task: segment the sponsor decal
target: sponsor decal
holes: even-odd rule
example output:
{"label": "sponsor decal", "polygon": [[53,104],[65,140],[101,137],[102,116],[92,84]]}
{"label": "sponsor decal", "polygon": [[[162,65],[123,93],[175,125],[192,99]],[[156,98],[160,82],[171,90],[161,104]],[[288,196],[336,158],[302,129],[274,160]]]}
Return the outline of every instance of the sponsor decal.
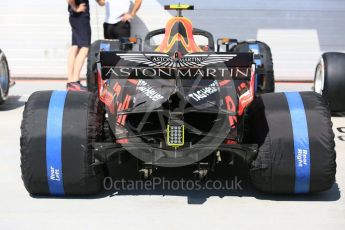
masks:
{"label": "sponsor decal", "polygon": [[231,60],[237,56],[236,54],[188,54],[181,58],[170,57],[168,54],[155,54],[133,53],[120,53],[116,54],[124,60],[139,63],[145,64],[152,67],[169,67],[173,68],[192,67],[197,67],[201,68],[207,65],[221,63]]}
{"label": "sponsor decal", "polygon": [[168,79],[174,79],[178,78],[185,79],[208,78],[217,79],[246,79],[250,78],[251,68],[189,68],[179,69],[169,68],[161,68],[139,67],[104,67],[105,75],[103,75],[107,78],[111,78],[124,79],[130,78],[147,79],[157,78]]}
{"label": "sponsor decal", "polygon": [[218,83],[219,82],[215,81],[213,83],[208,86],[193,93],[188,95],[189,97],[198,102],[204,99],[217,92],[218,92]]}
{"label": "sponsor decal", "polygon": [[170,79],[174,79],[178,78],[185,79],[206,78],[219,79],[232,78],[248,80],[251,76],[251,57],[246,55],[244,57],[234,53],[230,54],[225,54],[217,53],[213,54],[207,53],[199,53],[187,54],[182,57],[178,55],[169,56],[169,54],[157,53],[116,53],[115,59],[113,59],[111,66],[102,66],[102,74],[105,78],[130,79],[149,79],[153,78]]}
{"label": "sponsor decal", "polygon": [[164,99],[164,97],[160,94],[145,81],[143,80],[139,80],[137,87],[137,90],[142,93],[148,97],[153,101],[158,101],[162,99]]}

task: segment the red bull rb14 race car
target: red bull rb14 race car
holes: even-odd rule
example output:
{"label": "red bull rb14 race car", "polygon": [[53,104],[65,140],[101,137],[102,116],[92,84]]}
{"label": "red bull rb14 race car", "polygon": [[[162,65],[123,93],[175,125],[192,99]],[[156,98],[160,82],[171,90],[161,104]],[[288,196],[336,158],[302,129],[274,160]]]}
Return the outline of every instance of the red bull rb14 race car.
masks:
{"label": "red bull rb14 race car", "polygon": [[[273,65],[269,47],[261,42],[240,42],[230,39],[219,39],[217,49],[212,36],[209,32],[193,28],[191,21],[182,15],[182,10],[191,10],[194,6],[182,5],[165,6],[167,10],[177,10],[177,16],[170,19],[164,29],[150,32],[142,43],[139,38],[139,52],[129,51],[121,47],[121,41],[97,41],[93,48],[97,62],[89,61],[90,69],[88,79],[90,92],[47,91],[33,93],[26,104],[21,129],[21,165],[23,181],[29,193],[33,195],[74,196],[98,194],[102,189],[103,180],[115,166],[123,165],[127,160],[136,159],[136,167],[126,169],[148,178],[159,168],[170,167],[172,171],[177,167],[192,166],[197,179],[207,178],[208,173],[216,170],[219,163],[231,163],[236,158],[248,165],[252,182],[260,191],[282,194],[301,194],[319,192],[330,189],[335,182],[336,166],[336,156],[331,117],[327,102],[318,93],[308,92],[274,93]],[[198,45],[197,36],[205,37],[209,42],[205,45]],[[155,35],[164,35],[159,45],[153,42]],[[129,39],[122,44],[135,43]]]}

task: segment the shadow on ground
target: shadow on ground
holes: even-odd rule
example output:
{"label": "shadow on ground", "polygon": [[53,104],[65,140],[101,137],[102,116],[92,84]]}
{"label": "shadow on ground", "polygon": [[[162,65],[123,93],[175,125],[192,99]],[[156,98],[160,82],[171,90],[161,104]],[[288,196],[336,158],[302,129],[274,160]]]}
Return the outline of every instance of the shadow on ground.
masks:
{"label": "shadow on ground", "polygon": [[[114,189],[115,187],[106,182],[106,187],[113,189],[104,192],[96,196],[88,197],[71,197],[66,199],[91,199],[114,198],[121,196],[176,196],[187,197],[188,201],[188,204],[200,205],[206,203],[209,197],[218,197],[222,198],[227,197],[253,197],[260,200],[285,201],[290,201],[297,202],[301,201],[308,202],[322,201],[323,202],[336,201],[340,199],[341,193],[337,183],[328,191],[316,194],[300,195],[273,195],[260,192],[253,187],[250,182],[248,171],[244,165],[238,165],[233,167],[225,166],[220,166],[215,173],[210,173],[205,182],[195,182],[193,175],[192,177],[193,168],[189,167],[177,168],[164,168],[159,170],[153,175],[153,179],[146,183],[150,184],[149,189],[143,187],[144,181],[126,176],[125,181],[139,183],[136,189],[133,188],[131,183],[126,183],[125,189]],[[182,179],[189,182],[194,181],[194,189],[190,190],[185,187],[183,189],[180,182]],[[117,181],[117,188],[121,187],[121,181],[124,177],[117,172],[117,176],[111,175],[113,177],[113,181]],[[216,189],[210,189],[205,187],[205,183],[210,183],[212,188],[212,183],[221,184],[224,188]],[[116,171],[125,171],[128,165],[121,169],[119,168],[113,172],[115,175]],[[163,182],[158,185],[153,187],[154,180]],[[241,189],[235,187],[235,181],[240,182]],[[195,185],[197,183],[202,186],[198,190]],[[175,189],[177,185],[179,183],[179,188]],[[225,184],[228,189],[225,189]],[[175,182],[175,188],[173,185]]]}
{"label": "shadow on ground", "polygon": [[19,96],[9,96],[7,100],[4,104],[0,105],[0,112],[3,111],[7,111],[14,110],[21,107],[25,105],[25,102],[20,100],[22,98]]}

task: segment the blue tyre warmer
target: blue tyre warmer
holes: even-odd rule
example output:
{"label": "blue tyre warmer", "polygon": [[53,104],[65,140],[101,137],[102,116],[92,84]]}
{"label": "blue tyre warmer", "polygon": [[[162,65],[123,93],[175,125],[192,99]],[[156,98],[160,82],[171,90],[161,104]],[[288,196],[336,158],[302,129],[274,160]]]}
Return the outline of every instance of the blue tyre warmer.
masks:
{"label": "blue tyre warmer", "polygon": [[25,107],[21,129],[22,130],[21,143],[21,160],[22,176],[25,186],[31,195],[50,195],[54,196],[87,195],[95,194],[100,191],[102,186],[103,170],[100,165],[94,165],[95,160],[92,153],[92,143],[101,127],[102,109],[97,99],[93,94],[76,92],[51,91],[35,92],[29,99]]}
{"label": "blue tyre warmer", "polygon": [[51,195],[64,195],[63,175],[62,164],[62,134],[63,118],[64,108],[67,92],[65,91],[54,91],[51,96],[48,111],[47,121],[46,142],[46,163],[47,175],[49,190]]}
{"label": "blue tyre warmer", "polygon": [[308,193],[310,190],[310,154],[308,126],[304,104],[302,99],[300,93],[294,92],[296,93],[285,93],[288,103],[290,112],[292,129],[293,133],[294,150],[295,160],[295,193]]}
{"label": "blue tyre warmer", "polygon": [[249,132],[244,136],[247,143],[259,143],[259,150],[257,158],[252,163],[250,174],[254,185],[259,189],[265,192],[287,194],[302,194],[327,190],[334,184],[336,171],[336,157],[333,131],[330,113],[325,100],[319,95],[312,92],[304,92],[300,93],[287,93],[267,94],[263,95],[256,100],[251,107],[248,114],[247,124]]}

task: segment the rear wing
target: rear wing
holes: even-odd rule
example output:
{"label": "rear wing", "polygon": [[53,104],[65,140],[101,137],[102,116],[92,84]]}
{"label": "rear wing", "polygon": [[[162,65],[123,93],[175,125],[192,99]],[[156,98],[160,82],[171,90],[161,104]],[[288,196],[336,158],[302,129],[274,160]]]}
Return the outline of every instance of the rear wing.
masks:
{"label": "rear wing", "polygon": [[173,57],[169,56],[169,54],[153,52],[152,53],[126,52],[100,52],[99,69],[103,79],[115,78],[120,79],[197,79],[201,78],[222,80],[227,79],[250,79],[253,68],[253,53],[196,53],[188,54],[180,58],[178,53]]}

